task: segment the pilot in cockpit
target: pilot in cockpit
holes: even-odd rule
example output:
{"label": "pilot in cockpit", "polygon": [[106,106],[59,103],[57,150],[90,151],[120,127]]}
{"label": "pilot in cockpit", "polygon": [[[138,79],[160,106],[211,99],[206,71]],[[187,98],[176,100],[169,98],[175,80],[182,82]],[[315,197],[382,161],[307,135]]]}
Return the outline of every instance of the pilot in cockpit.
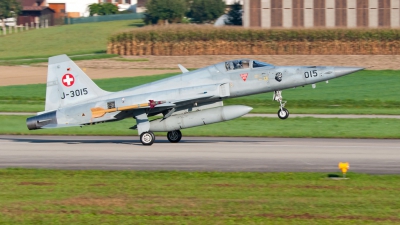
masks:
{"label": "pilot in cockpit", "polygon": [[237,69],[241,69],[243,67],[241,61],[235,61],[234,64],[234,69],[236,70]]}
{"label": "pilot in cockpit", "polygon": [[233,61],[230,61],[225,63],[225,67],[227,71],[231,70],[244,69],[250,68],[250,62],[247,60],[237,60]]}

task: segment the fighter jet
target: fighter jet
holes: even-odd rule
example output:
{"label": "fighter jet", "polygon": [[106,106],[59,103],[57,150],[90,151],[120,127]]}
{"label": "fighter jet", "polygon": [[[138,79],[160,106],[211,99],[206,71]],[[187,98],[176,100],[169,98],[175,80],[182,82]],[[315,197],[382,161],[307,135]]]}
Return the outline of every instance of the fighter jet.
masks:
{"label": "fighter jet", "polygon": [[[45,110],[27,119],[27,126],[29,130],[78,126],[87,126],[100,123],[118,121],[127,118],[136,118],[136,125],[131,129],[137,129],[142,145],[152,145],[155,140],[154,132],[167,132],[167,139],[174,144],[182,139],[182,129],[231,120],[247,114],[253,109],[248,106],[238,105],[224,106],[222,100],[268,92],[274,92],[273,100],[279,102],[278,118],[283,119],[289,118],[289,113],[282,98],[282,90],[316,83],[340,77],[363,69],[365,68],[353,67],[312,66],[277,66],[256,60],[248,59],[229,60],[189,72],[183,65],[178,65],[181,70],[182,74],[117,92],[109,92],[101,89],[66,55],[60,55],[49,58],[47,80]],[[148,117],[160,115],[160,118],[150,121]]]}

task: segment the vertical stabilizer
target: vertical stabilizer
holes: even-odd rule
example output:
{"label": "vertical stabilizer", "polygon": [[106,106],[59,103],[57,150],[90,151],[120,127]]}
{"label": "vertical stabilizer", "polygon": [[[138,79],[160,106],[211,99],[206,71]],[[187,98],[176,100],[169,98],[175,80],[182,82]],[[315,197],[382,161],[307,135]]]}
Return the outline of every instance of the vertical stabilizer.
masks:
{"label": "vertical stabilizer", "polygon": [[46,98],[45,111],[52,111],[70,105],[90,100],[111,93],[100,89],[78,66],[66,55],[59,55],[49,58],[47,79]]}

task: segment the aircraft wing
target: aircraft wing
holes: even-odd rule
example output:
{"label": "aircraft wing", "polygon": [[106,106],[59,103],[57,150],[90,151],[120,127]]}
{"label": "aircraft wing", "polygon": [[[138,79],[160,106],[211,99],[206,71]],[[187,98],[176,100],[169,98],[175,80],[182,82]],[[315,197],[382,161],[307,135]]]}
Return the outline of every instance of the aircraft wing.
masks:
{"label": "aircraft wing", "polygon": [[215,95],[204,95],[200,97],[196,97],[184,99],[177,100],[172,102],[173,104],[178,105],[184,105],[199,101],[200,100],[204,100],[212,97]]}
{"label": "aircraft wing", "polygon": [[196,97],[183,99],[173,101],[160,104],[154,106],[154,108],[173,108],[177,106],[178,105],[184,105],[191,104],[195,102],[211,98],[214,95],[208,95],[204,96],[204,95],[200,97]]}
{"label": "aircraft wing", "polygon": [[221,89],[222,87],[226,88],[227,84],[221,84],[219,85],[210,85],[194,87],[190,87],[188,92],[187,92],[186,96],[191,96],[185,98],[185,94],[182,94],[183,98],[174,100],[175,99],[155,100],[148,100],[148,102],[118,107],[111,108],[105,109],[107,108],[97,107],[91,108],[92,116],[94,118],[98,118],[102,117],[107,113],[111,113],[121,111],[127,111],[140,109],[147,108],[151,109],[155,108],[159,109],[161,108],[170,109],[174,108],[178,106],[180,107],[186,105],[197,103],[216,96],[225,97],[225,95],[221,95]]}
{"label": "aircraft wing", "polygon": [[172,103],[164,103],[162,104],[156,105],[155,108],[171,108],[176,107],[176,104]]}

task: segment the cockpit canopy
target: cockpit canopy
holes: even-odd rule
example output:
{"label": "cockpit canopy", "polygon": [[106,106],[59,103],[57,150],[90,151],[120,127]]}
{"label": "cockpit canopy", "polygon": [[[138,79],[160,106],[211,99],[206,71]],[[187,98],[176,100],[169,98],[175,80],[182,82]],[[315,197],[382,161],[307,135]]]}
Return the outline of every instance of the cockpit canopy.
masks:
{"label": "cockpit canopy", "polygon": [[238,60],[226,61],[225,64],[226,71],[237,70],[241,69],[256,68],[263,67],[272,66],[274,65],[263,62],[254,60],[244,59],[240,59],[242,60]]}
{"label": "cockpit canopy", "polygon": [[272,64],[264,63],[266,62],[256,61],[254,59],[253,63],[252,68],[267,67],[268,66],[273,67],[273,66]]}

